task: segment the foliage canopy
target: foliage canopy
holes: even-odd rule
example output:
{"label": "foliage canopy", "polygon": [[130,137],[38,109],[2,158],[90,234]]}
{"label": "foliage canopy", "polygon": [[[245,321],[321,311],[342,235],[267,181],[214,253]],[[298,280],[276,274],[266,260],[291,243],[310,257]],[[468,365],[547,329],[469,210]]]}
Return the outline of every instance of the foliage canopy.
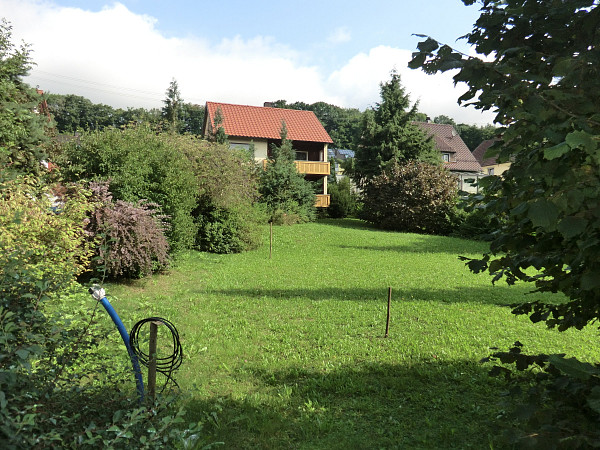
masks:
{"label": "foliage canopy", "polygon": [[[482,110],[495,110],[497,123],[503,124],[500,162],[514,157],[510,170],[502,177],[486,177],[482,183],[486,189],[483,201],[489,213],[508,218],[491,243],[491,252],[480,259],[468,261],[469,266],[474,272],[488,271],[496,282],[503,277],[510,285],[520,280],[534,283],[539,292],[564,292],[570,301],[558,305],[537,301],[521,305],[514,312],[529,314],[533,321],[544,321],[551,327],[558,326],[559,330],[575,327],[579,329],[600,317],[600,80],[600,11],[597,0],[484,0],[482,4],[481,15],[466,38],[486,60],[465,56],[429,37],[420,43],[409,65],[413,68],[421,67],[428,73],[459,69],[453,80],[468,84],[468,91],[459,98],[460,102]],[[463,0],[465,4],[472,4],[475,0]]]}
{"label": "foliage canopy", "polygon": [[444,234],[449,232],[450,228],[457,190],[456,179],[444,168],[439,166],[417,161],[410,161],[401,165],[394,163],[381,174],[370,180],[365,186],[362,195],[364,203],[359,217],[381,228],[391,230],[431,234]]}

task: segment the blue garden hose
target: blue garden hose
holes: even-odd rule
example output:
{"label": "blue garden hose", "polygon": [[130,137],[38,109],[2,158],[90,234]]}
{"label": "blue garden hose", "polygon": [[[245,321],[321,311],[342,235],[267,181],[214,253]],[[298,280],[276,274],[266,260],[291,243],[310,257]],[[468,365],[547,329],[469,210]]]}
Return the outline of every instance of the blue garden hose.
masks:
{"label": "blue garden hose", "polygon": [[130,345],[130,340],[129,335],[120,318],[106,297],[104,289],[97,287],[93,287],[89,289],[90,294],[98,301],[102,303],[107,312],[115,324],[121,336],[126,347],[131,360],[136,380],[137,389],[140,399],[140,403],[143,402],[144,396],[144,389],[143,380],[138,360]]}

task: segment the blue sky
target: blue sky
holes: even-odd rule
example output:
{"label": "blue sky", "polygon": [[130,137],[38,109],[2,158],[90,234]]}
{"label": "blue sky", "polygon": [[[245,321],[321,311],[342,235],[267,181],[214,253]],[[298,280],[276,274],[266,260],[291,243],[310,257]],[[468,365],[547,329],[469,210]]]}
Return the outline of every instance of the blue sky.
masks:
{"label": "blue sky", "polygon": [[490,123],[492,114],[483,115],[471,108],[459,108],[455,101],[466,88],[453,86],[450,75],[429,76],[405,67],[419,40],[413,33],[428,34],[467,53],[471,52],[465,42],[455,40],[470,31],[479,14],[476,6],[467,7],[459,0],[430,0],[423,2],[397,0],[341,1],[292,0],[288,1],[183,1],[133,0],[109,1],[35,0],[0,0],[0,14],[12,23],[14,36],[32,44],[35,67],[27,81],[49,92],[84,95],[93,101],[118,106],[160,107],[167,86],[173,77],[177,80],[184,100],[200,104],[208,100],[258,105],[277,99],[311,102],[322,101],[363,110],[379,101],[379,83],[388,79],[391,69],[397,69],[412,100],[420,100],[420,110],[432,116],[445,114],[467,123]]}

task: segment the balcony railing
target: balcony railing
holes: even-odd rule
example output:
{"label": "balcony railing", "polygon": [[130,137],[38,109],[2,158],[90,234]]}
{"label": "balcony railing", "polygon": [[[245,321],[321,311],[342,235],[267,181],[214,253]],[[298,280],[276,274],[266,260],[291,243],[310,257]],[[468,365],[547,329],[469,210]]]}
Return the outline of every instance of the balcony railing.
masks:
{"label": "balcony railing", "polygon": [[330,175],[330,162],[312,161],[295,161],[297,168],[299,173],[305,174],[318,175]]}
{"label": "balcony railing", "polygon": [[330,195],[321,194],[317,194],[316,197],[316,201],[315,206],[318,207],[329,207],[330,203]]}
{"label": "balcony railing", "polygon": [[[314,175],[330,175],[330,162],[314,161],[295,161],[296,166],[299,173],[303,174]],[[263,162],[263,170],[269,162],[266,158]]]}

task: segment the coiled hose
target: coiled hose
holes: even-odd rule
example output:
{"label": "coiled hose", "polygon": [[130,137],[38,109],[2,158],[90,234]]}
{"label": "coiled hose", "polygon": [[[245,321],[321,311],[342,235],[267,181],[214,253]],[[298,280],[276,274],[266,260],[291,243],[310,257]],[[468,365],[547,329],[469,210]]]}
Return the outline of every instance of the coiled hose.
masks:
{"label": "coiled hose", "polygon": [[183,359],[183,354],[178,331],[174,325],[169,320],[158,317],[150,317],[141,320],[135,324],[131,330],[129,338],[129,345],[141,364],[147,367],[149,365],[150,355],[141,350],[139,344],[138,339],[141,328],[144,324],[153,322],[160,323],[167,327],[171,334],[173,350],[169,356],[159,357],[156,358],[156,371],[166,377],[165,383],[161,391],[162,392],[170,381],[179,388],[179,386],[172,376],[173,372],[180,367]]}

